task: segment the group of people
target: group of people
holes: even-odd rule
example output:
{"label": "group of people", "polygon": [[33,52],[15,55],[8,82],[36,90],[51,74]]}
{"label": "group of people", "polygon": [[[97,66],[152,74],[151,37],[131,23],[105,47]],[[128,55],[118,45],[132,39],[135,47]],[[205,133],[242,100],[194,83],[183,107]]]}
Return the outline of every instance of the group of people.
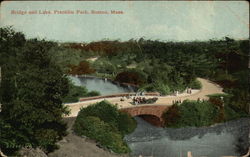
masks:
{"label": "group of people", "polygon": [[[192,89],[191,88],[187,88],[186,90],[187,94],[192,94]],[[175,91],[174,94],[176,96],[178,96],[180,94],[179,91]]]}
{"label": "group of people", "polygon": [[[182,100],[172,100],[172,104],[173,104],[180,103],[178,104],[182,103]],[[205,99],[197,98],[197,102],[205,102]]]}
{"label": "group of people", "polygon": [[180,100],[172,100],[172,104],[181,103],[183,102]]}
{"label": "group of people", "polygon": [[146,98],[145,97],[141,98],[143,97],[133,97],[132,101],[133,99],[133,104],[137,105],[138,104],[145,103],[146,102]]}

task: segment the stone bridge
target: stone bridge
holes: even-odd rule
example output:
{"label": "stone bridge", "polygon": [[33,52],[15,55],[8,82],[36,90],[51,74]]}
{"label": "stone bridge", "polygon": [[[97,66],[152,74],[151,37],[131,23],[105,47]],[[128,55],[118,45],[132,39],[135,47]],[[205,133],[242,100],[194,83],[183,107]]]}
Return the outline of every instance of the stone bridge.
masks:
{"label": "stone bridge", "polygon": [[171,106],[163,105],[155,105],[151,104],[153,105],[143,105],[125,108],[120,109],[120,111],[125,112],[126,112],[132,116],[134,116],[132,117],[138,116],[142,118],[152,124],[158,126],[162,126],[164,123],[164,119],[162,117],[163,113]]}

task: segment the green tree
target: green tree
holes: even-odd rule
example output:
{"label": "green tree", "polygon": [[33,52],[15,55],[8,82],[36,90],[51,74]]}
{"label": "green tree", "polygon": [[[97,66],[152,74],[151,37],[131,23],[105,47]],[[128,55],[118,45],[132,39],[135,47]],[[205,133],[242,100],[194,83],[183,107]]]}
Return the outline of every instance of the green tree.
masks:
{"label": "green tree", "polygon": [[70,65],[70,67],[69,74],[76,75],[90,74],[95,72],[96,71],[92,68],[90,66],[89,62],[85,61],[81,61],[77,66],[73,65]]}
{"label": "green tree", "polygon": [[63,102],[66,103],[78,102],[79,100],[79,98],[84,97],[99,96],[100,94],[100,93],[96,91],[92,91],[88,92],[88,90],[84,87],[80,86],[76,86],[71,82],[70,81],[69,87],[69,91],[66,97],[63,98]]}
{"label": "green tree", "polygon": [[103,101],[90,106],[86,108],[82,108],[79,112],[73,127],[76,134],[80,136],[86,136],[90,138],[95,140],[103,146],[117,153],[127,153],[131,151],[123,139],[124,135],[130,133],[135,129],[136,125],[136,121],[132,117],[125,113],[118,111],[116,106],[105,101]]}
{"label": "green tree", "polygon": [[[40,147],[47,151],[51,151],[56,148],[55,142],[61,139],[66,133],[66,125],[62,120],[62,115],[68,114],[67,108],[62,105],[62,99],[68,92],[68,80],[59,67],[52,62],[48,54],[48,50],[55,44],[51,42],[42,41],[35,39],[29,40],[25,40],[24,35],[19,32],[15,32],[10,28],[1,28],[1,34],[6,34],[1,37],[1,44],[7,46],[3,49],[1,49],[1,56],[4,56],[4,59],[1,59],[1,63],[3,71],[2,75],[3,79],[0,88],[0,100],[2,104],[1,110],[0,119],[6,126],[1,133],[1,139],[0,141],[14,141],[14,149],[8,146],[6,142],[0,143],[2,151],[11,152],[27,145],[27,143],[33,147]],[[16,136],[2,136],[3,135],[7,135],[8,127],[15,131]]]}

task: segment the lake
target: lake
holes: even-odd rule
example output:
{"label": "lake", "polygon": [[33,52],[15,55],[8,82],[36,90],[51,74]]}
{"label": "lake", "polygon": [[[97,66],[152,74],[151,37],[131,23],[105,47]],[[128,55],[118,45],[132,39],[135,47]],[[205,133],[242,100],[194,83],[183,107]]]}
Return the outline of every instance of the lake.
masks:
{"label": "lake", "polygon": [[249,146],[249,140],[250,118],[245,118],[215,125],[211,127],[205,127],[197,128],[193,127],[183,128],[159,128],[152,125],[148,123],[139,117],[135,117],[138,124],[136,129],[132,134],[125,136],[125,140],[128,144],[132,151],[131,156],[137,156],[141,155],[145,156],[162,157],[179,157],[181,156],[186,157],[188,150],[192,152],[193,157],[199,157],[203,156],[212,157],[216,157],[234,155],[246,154],[247,149]]}
{"label": "lake", "polygon": [[96,91],[100,92],[101,95],[106,95],[117,94],[121,93],[134,92],[135,90],[133,87],[129,86],[120,85],[120,84],[112,82],[113,81],[102,79],[103,78],[85,77],[77,77],[69,76],[69,77],[75,85],[80,86],[85,86],[88,90],[89,91]]}

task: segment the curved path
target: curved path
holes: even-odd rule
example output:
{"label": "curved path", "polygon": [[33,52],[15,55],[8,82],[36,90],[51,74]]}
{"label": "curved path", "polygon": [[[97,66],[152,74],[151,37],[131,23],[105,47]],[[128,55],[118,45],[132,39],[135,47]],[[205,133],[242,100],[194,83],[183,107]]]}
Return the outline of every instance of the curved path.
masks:
{"label": "curved path", "polygon": [[[182,101],[186,99],[192,100],[203,99],[208,99],[208,97],[206,95],[217,93],[223,93],[222,90],[222,88],[216,84],[208,80],[200,78],[198,78],[202,85],[202,89],[200,90],[192,90],[192,94],[183,93],[178,95],[179,96],[158,96],[158,99],[156,103],[152,104],[146,104],[149,105],[172,105],[173,101],[176,100],[180,100]],[[95,103],[104,100],[103,98],[100,99],[92,100],[81,102],[66,104],[70,109],[71,111],[70,115],[67,117],[73,117],[77,116],[78,112],[79,112],[80,108],[84,107],[88,107],[87,106]],[[137,107],[131,104],[132,100],[133,99],[125,99],[125,101],[120,101],[121,97],[117,97],[113,98],[106,98],[104,99],[114,104],[118,104],[118,108],[122,108],[135,107]],[[148,98],[152,97],[154,96],[142,96]]]}

